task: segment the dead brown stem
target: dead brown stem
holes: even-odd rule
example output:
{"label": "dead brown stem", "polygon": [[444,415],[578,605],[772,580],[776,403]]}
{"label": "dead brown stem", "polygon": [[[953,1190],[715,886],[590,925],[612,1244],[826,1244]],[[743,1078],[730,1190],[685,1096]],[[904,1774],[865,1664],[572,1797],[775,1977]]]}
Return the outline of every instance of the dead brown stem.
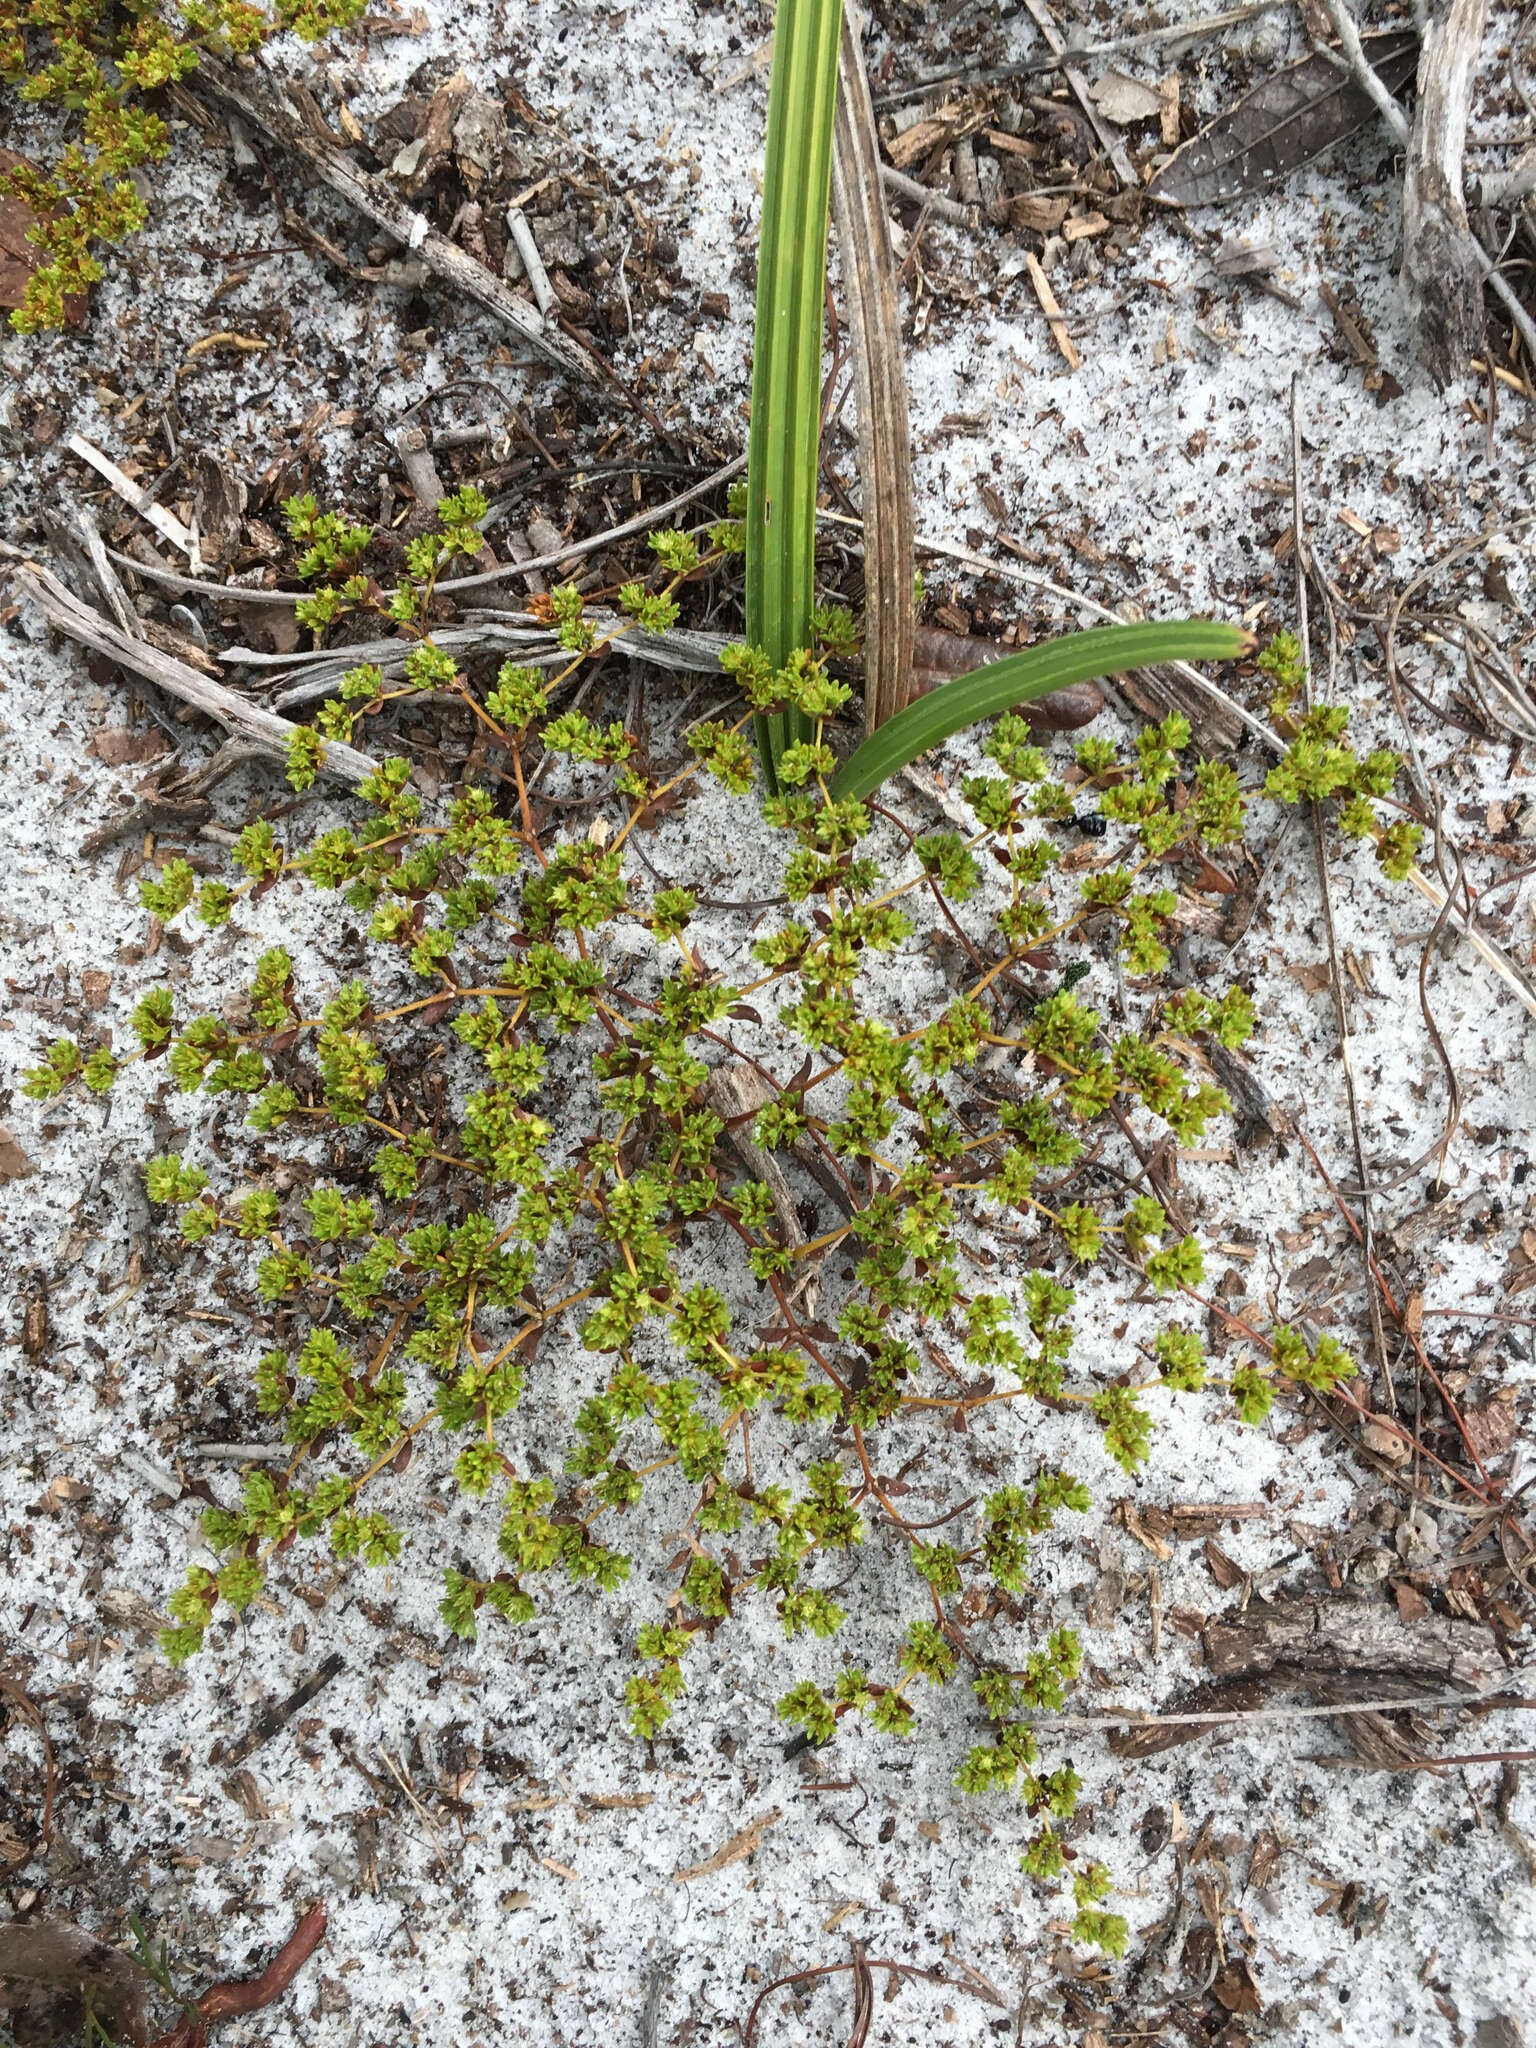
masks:
{"label": "dead brown stem", "polygon": [[209,2026],[225,2018],[257,2011],[275,2002],[287,1990],[324,1935],[328,1918],[323,1903],[315,1902],[302,1917],[292,1935],[262,1973],[253,1979],[218,1983],[202,1994],[194,2006],[185,2010],[172,2031],[157,2038],[150,2048],[203,2048]]}

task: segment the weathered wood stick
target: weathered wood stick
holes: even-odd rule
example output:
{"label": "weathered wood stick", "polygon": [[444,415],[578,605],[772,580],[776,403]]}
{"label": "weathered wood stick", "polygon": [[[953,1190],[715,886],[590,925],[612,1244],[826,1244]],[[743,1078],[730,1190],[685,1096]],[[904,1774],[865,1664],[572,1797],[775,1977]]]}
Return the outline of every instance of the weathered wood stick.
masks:
{"label": "weathered wood stick", "polygon": [[[263,750],[286,762],[292,736],[302,728],[270,711],[252,705],[234,691],[148,643],[130,636],[77,598],[44,567],[21,559],[12,570],[16,586],[57,630],[209,715],[231,733],[261,746]],[[377,771],[373,758],[344,743],[328,741],[319,771],[356,786]]]}

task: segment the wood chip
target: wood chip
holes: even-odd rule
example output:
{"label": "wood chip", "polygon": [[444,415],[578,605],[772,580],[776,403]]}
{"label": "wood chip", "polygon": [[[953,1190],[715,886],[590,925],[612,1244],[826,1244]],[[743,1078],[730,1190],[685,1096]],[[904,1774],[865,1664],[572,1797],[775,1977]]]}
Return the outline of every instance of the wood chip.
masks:
{"label": "wood chip", "polygon": [[1518,1410],[1513,1399],[1496,1398],[1490,1401],[1466,1407],[1461,1411],[1468,1438],[1477,1457],[1486,1463],[1501,1456],[1512,1447],[1518,1428]]}
{"label": "wood chip", "polygon": [[1054,341],[1070,370],[1075,371],[1081,367],[1081,357],[1068,332],[1064,316],[1038,259],[1032,252],[1025,256],[1025,266],[1040,306],[1047,318]]}
{"label": "wood chip", "polygon": [[1247,1883],[1250,1890],[1261,1891],[1266,1887],[1280,1864],[1282,1853],[1282,1845],[1274,1830],[1266,1825],[1255,1838],[1250,1857]]}
{"label": "wood chip", "polygon": [[833,1932],[842,1922],[852,1914],[866,1910],[863,1902],[859,1900],[848,1900],[834,1910],[824,1923],[824,1932]]}
{"label": "wood chip", "polygon": [[186,526],[164,507],[156,503],[107,456],[78,433],[72,433],[65,444],[70,451],[101,475],[113,491],[153,526],[171,546],[187,556],[190,573],[195,576],[201,572],[203,565],[196,538]]}
{"label": "wood chip", "polygon": [[1067,196],[1023,194],[1009,200],[1004,218],[1010,227],[1046,234],[1053,232],[1065,221],[1071,202]]}
{"label": "wood chip", "polygon": [[1165,1563],[1171,1560],[1174,1554],[1171,1546],[1159,1535],[1155,1534],[1145,1526],[1134,1508],[1127,1502],[1123,1509],[1123,1522],[1128,1533],[1157,1559]]}
{"label": "wood chip", "polygon": [[1161,138],[1165,148],[1176,148],[1180,138],[1180,80],[1177,73],[1170,73],[1159,81]]}
{"label": "wood chip", "polygon": [[1063,222],[1061,230],[1064,239],[1069,243],[1101,234],[1108,230],[1110,222],[1103,213],[1095,211],[1084,215],[1067,219]]}
{"label": "wood chip", "polygon": [[983,132],[984,139],[996,149],[1031,161],[1039,159],[1042,153],[1041,144],[1007,134],[1005,131],[989,129]]}
{"label": "wood chip", "polygon": [[1207,1538],[1204,1547],[1206,1563],[1218,1585],[1224,1590],[1231,1590],[1241,1585],[1246,1575],[1243,1570],[1221,1547],[1213,1538]]}
{"label": "wood chip", "polygon": [[782,1810],[774,1807],[730,1838],[714,1855],[697,1865],[681,1869],[674,1874],[674,1882],[682,1883],[719,1872],[750,1855],[759,1846],[762,1836],[782,1819]]}
{"label": "wood chip", "polygon": [[955,124],[949,119],[941,116],[920,121],[899,135],[892,137],[886,146],[886,154],[892,165],[899,170],[905,170],[912,164],[923,159],[940,143],[953,136]]}

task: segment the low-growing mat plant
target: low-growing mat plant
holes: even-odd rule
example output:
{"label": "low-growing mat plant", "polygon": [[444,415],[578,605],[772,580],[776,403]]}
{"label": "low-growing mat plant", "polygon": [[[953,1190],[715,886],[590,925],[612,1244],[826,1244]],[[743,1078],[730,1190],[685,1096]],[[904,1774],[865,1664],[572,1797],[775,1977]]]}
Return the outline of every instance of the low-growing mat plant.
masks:
{"label": "low-growing mat plant", "polygon": [[[681,1704],[688,1666],[750,1601],[774,1613],[799,1669],[776,1714],[818,1744],[854,1715],[892,1744],[913,1738],[928,1689],[964,1682],[989,1727],[956,1764],[966,1792],[1017,1795],[1031,1821],[1022,1867],[1047,1886],[1069,1875],[1076,1936],[1118,1953],[1127,1938],[1102,1866],[1074,1858],[1064,1835],[1079,1785],[1067,1754],[1043,1755],[1030,1715],[1061,1708],[1082,1656],[1071,1628],[1049,1629],[1007,1668],[973,1651],[960,1618],[973,1592],[1026,1625],[1031,1544],[1092,1503],[1086,1474],[1143,1463],[1164,1394],[1259,1424],[1283,1379],[1326,1390],[1355,1370],[1333,1337],[1256,1327],[1230,1370],[1212,1366],[1189,1312],[1204,1312],[1202,1247],[1114,1166],[1120,1133],[1138,1124],[1192,1146],[1228,1108],[1201,1046],[1239,1046],[1256,1021],[1244,989],[1166,986],[1176,864],[1238,843],[1253,791],[1230,764],[1190,760],[1182,715],[1145,728],[1128,753],[1100,736],[1038,746],[1019,715],[999,717],[963,790],[976,829],[913,834],[893,813],[840,794],[827,729],[849,694],[818,647],[778,667],[745,646],[727,657],[744,709],[692,727],[682,763],[653,764],[636,735],[551,700],[608,643],[570,587],[547,600],[569,663],[553,675],[508,663],[481,689],[430,638],[433,581],[456,556],[477,552],[484,499],[467,487],[439,506],[440,530],[411,542],[401,587],[383,594],[355,566],[367,534],[300,497],[285,512],[313,592],[298,609],[314,633],[391,623],[411,643],[399,684],[360,663],[294,746],[288,779],[307,789],[327,746],[422,691],[457,695],[478,725],[486,769],[429,810],[403,757],[384,758],[353,821],[291,846],[259,818],[232,850],[237,879],[200,878],[176,855],[140,891],[159,919],[262,928],[261,898],[283,877],[314,890],[322,919],[368,918],[376,972],[302,987],[289,951],[271,944],[225,1013],[179,1017],[169,988],[139,999],[131,1055],[59,1039],[24,1084],[34,1098],[108,1088],[133,1063],[163,1062],[179,1090],[211,1099],[197,1153],[149,1159],[144,1180],[187,1246],[245,1246],[256,1291],[286,1335],[250,1365],[256,1405],[291,1450],[203,1517],[214,1565],[195,1564],[170,1601],[169,1657],[192,1657],[222,1611],[247,1612],[296,1543],[379,1568],[406,1549],[391,1490],[413,1452],[439,1445],[462,1500],[487,1506],[442,1573],[441,1621],[458,1636],[533,1619],[551,1574],[610,1593],[685,1520],[689,1541],[671,1597],[639,1630],[625,1698],[635,1734],[654,1738]],[[629,865],[630,838],[706,776],[741,804],[744,830],[779,835],[786,910],[751,940],[752,971],[728,980],[693,889]],[[1400,878],[1418,834],[1391,802],[1397,757],[1351,751],[1342,707],[1294,711],[1300,654],[1284,635],[1263,656],[1295,738],[1261,787],[1280,801],[1335,800],[1338,825]],[[936,1520],[905,1514],[881,1467],[918,1429],[931,1477],[970,1463],[965,1420],[1001,1406],[1010,1421],[987,1437],[996,1484]],[[1074,1357],[1074,1275],[1108,1263],[1176,1313],[1110,1359]],[[859,1665],[838,1654],[862,1544],[877,1531],[908,1557],[910,1604],[878,1655]],[[710,1075],[726,1066],[758,1086],[750,1138],[817,1189],[823,1212],[804,1240],[786,1230],[771,1187],[735,1161]],[[676,620],[678,587],[704,564],[688,535],[656,534],[657,584],[627,583],[621,612],[653,631]],[[540,763],[609,803],[623,820],[542,840],[529,781]],[[913,996],[926,933],[960,934],[968,969],[914,1024],[882,1011],[879,985]],[[751,720],[793,708],[811,733],[780,755],[779,789],[753,818]],[[240,1122],[266,1146],[325,1134],[324,1171],[280,1195],[268,1150],[239,1167]],[[1078,1415],[1082,1442],[1072,1470],[1040,1451],[1032,1422]],[[1123,975],[1128,1019],[1115,1033],[1078,986],[1092,972]],[[529,1454],[569,1398],[581,1401],[557,1466]],[[1104,828],[1088,861],[1061,859],[1089,818]],[[739,525],[723,521],[712,545],[739,548]],[[846,646],[847,618],[826,615],[827,639]]]}

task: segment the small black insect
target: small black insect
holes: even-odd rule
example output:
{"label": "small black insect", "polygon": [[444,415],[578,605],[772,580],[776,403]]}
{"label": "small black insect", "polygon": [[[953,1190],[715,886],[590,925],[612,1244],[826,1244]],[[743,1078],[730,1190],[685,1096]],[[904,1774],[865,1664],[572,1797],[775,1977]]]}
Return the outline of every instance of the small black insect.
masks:
{"label": "small black insect", "polygon": [[1095,813],[1076,814],[1070,822],[1087,838],[1102,838],[1107,834],[1108,822],[1101,814]]}

